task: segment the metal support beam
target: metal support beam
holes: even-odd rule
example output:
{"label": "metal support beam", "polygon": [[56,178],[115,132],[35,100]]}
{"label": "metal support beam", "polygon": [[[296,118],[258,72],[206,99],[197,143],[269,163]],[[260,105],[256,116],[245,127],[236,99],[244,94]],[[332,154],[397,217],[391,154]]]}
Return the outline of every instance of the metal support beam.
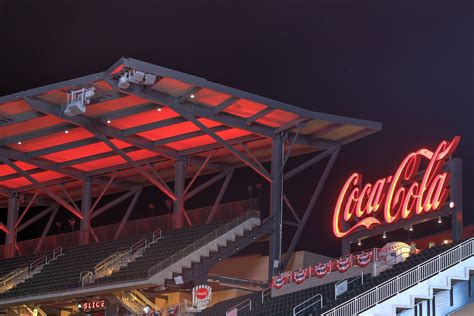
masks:
{"label": "metal support beam", "polygon": [[9,198],[7,220],[7,226],[8,232],[6,235],[5,249],[4,258],[13,258],[16,253],[16,239],[17,235],[16,224],[18,219],[18,215],[19,205],[18,196],[15,191]]}
{"label": "metal support beam", "polygon": [[192,186],[194,182],[201,173],[204,170],[213,154],[213,151],[211,151],[206,159],[196,172],[193,177],[188,184],[185,189],[183,194],[184,194],[185,196]]}
{"label": "metal support beam", "polygon": [[214,114],[212,115],[219,115],[220,111],[221,112],[235,103],[239,100],[239,98],[231,97],[225,100],[214,108],[212,113]]}
{"label": "metal support beam", "polygon": [[130,164],[134,168],[149,181],[153,184],[170,198],[174,201],[176,201],[176,197],[174,193],[168,190],[160,181],[156,179],[143,169],[137,162],[132,159],[125,153],[108,139],[106,136],[93,132],[97,138],[103,142]]}
{"label": "metal support beam", "polygon": [[211,210],[206,221],[206,224],[209,224],[213,219],[217,210],[218,206],[220,205],[229,183],[233,175],[234,171],[234,168],[230,173],[228,173],[221,187]]}
{"label": "metal support beam", "polygon": [[16,229],[21,221],[33,204],[39,194],[39,192],[36,192],[32,198],[28,203],[21,215],[17,221],[15,225],[15,229]]}
{"label": "metal support beam", "polygon": [[120,203],[127,199],[133,195],[140,189],[142,188],[138,187],[133,189],[126,193],[122,194],[116,199],[110,202],[96,210],[91,214],[91,219],[93,219],[98,216],[114,207]]}
{"label": "metal support beam", "polygon": [[185,156],[179,156],[175,163],[175,174],[174,189],[174,193],[176,197],[173,208],[173,213],[175,214],[174,219],[174,228],[182,228],[182,218],[177,214],[181,214],[185,216],[191,227],[192,224],[185,211],[184,205],[185,197],[184,193],[185,177]]}
{"label": "metal support beam", "polygon": [[324,185],[335,162],[341,147],[337,147],[335,151],[333,151],[320,179],[303,215],[303,216],[295,234],[293,237],[289,247],[283,260],[280,267],[281,271],[285,269],[295,249],[297,243],[299,239],[307,221],[316,203]]}
{"label": "metal support beam", "polygon": [[108,189],[109,187],[112,183],[115,178],[115,175],[111,177],[109,181],[103,189],[99,195],[96,199],[93,205],[90,210],[91,215],[92,214],[105,193]]}
{"label": "metal support beam", "polygon": [[452,214],[452,236],[454,241],[460,241],[463,237],[463,215],[462,192],[462,160],[458,158],[454,158],[454,159],[450,161],[450,169],[451,173],[450,184],[450,197],[452,202],[454,202],[454,206]]}
{"label": "metal support beam", "polygon": [[80,245],[87,245],[89,242],[89,231],[91,220],[91,206],[92,184],[92,180],[88,179],[84,181],[82,195],[81,210],[83,217],[80,223]]}
{"label": "metal support beam", "polygon": [[298,224],[302,221],[301,220],[297,214],[294,208],[285,194],[283,195],[283,199],[285,203],[294,217]]}
{"label": "metal support beam", "polygon": [[299,173],[305,170],[316,163],[327,157],[331,155],[336,151],[340,151],[340,146],[336,146],[332,147],[314,157],[295,168],[285,174],[284,179],[285,181],[288,180]]}
{"label": "metal support beam", "polygon": [[17,230],[17,234],[18,233],[29,226],[33,224],[39,220],[53,211],[55,207],[59,206],[55,204],[52,204],[47,208],[36,215],[29,219],[24,223],[18,226]]}
{"label": "metal support beam", "polygon": [[131,214],[131,213],[134,209],[137,202],[142,192],[143,188],[139,188],[134,195],[131,201],[123,218],[122,219],[120,224],[114,236],[114,240],[118,239],[123,230],[123,229]]}
{"label": "metal support beam", "polygon": [[237,150],[229,144],[209,128],[202,123],[194,116],[184,112],[179,113],[198,127],[216,141],[220,143],[245,164],[255,171],[268,181],[271,182],[271,180],[267,171],[262,169],[257,165],[253,162],[247,159],[241,152]]}
{"label": "metal support beam", "polygon": [[208,187],[212,185],[224,177],[227,176],[228,173],[232,172],[232,168],[222,172],[216,175],[210,179],[201,184],[188,193],[185,197],[185,200],[192,198],[192,197]]}
{"label": "metal support beam", "polygon": [[82,215],[72,206],[65,201],[59,196],[54,192],[50,190],[47,186],[40,182],[35,179],[27,173],[13,163],[12,161],[5,157],[0,157],[0,161],[6,164],[33,184],[40,189],[54,200],[80,219],[82,219]]}
{"label": "metal support beam", "polygon": [[243,144],[240,144],[244,149],[247,154],[251,159],[260,169],[260,170],[264,171],[267,177],[270,178],[272,178],[271,177],[267,170],[258,160],[252,153],[248,147],[245,143],[241,143]]}
{"label": "metal support beam", "polygon": [[59,209],[59,205],[56,205],[43,231],[40,239],[35,249],[34,253],[39,253],[44,242],[44,240],[47,235],[48,234],[53,222],[55,219],[57,215]]}
{"label": "metal support beam", "polygon": [[269,114],[274,111],[275,111],[275,109],[268,107],[258,112],[246,119],[246,125],[250,125],[254,123],[257,120]]}
{"label": "metal support beam", "polygon": [[280,265],[281,257],[282,224],[283,196],[283,177],[282,168],[284,152],[282,134],[278,134],[273,136],[272,143],[271,171],[270,214],[273,218],[273,230],[270,235],[269,248],[268,277],[269,280],[277,273]]}

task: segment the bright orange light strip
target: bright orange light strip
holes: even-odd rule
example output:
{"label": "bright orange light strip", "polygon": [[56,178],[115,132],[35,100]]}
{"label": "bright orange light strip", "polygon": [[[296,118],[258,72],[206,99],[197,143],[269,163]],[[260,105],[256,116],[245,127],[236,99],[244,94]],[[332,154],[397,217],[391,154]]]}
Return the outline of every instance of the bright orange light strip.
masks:
{"label": "bright orange light strip", "polygon": [[[434,152],[427,149],[421,149],[406,156],[393,176],[388,177],[377,180],[373,185],[369,183],[362,186],[362,174],[354,173],[347,179],[337,200],[333,217],[333,232],[336,237],[342,238],[352,233],[357,229],[363,227],[370,229],[383,223],[376,217],[378,212],[383,206],[384,224],[392,224],[401,219],[408,219],[415,214],[419,215],[425,213],[437,210],[445,203],[449,193],[448,187],[450,174],[442,171],[442,166],[455,150],[461,138],[457,136],[451,141],[442,141]],[[413,180],[419,169],[422,157],[430,160],[420,183]],[[345,222],[349,228],[344,231],[342,227]],[[409,182],[409,186],[403,186],[405,182]]]}

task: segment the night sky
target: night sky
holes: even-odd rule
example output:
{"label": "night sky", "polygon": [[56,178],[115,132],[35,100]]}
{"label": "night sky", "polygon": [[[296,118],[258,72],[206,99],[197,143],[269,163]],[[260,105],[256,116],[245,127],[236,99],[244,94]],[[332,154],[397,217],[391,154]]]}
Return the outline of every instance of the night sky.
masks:
{"label": "night sky", "polygon": [[[332,210],[341,185],[352,171],[359,171],[370,181],[392,174],[406,154],[421,147],[434,148],[442,140],[459,135],[463,138],[455,156],[463,158],[464,214],[466,223],[474,223],[474,201],[469,197],[474,187],[474,112],[473,108],[474,34],[474,1],[355,1],[338,0],[208,1],[38,1],[0,0],[0,24],[2,68],[0,79],[0,96],[105,70],[122,56],[131,57],[205,78],[209,80],[316,111],[383,122],[383,131],[344,147],[310,219],[298,248],[333,255],[338,253],[338,244],[331,231]],[[315,167],[284,186],[290,198],[299,209],[304,208],[318,179],[320,169]],[[242,172],[233,182],[227,201],[248,196],[247,185],[263,181],[251,173]],[[163,199],[150,188],[142,200],[144,212],[134,216],[150,216],[145,206],[152,202],[163,209]],[[301,157],[290,162],[290,168],[309,157]],[[293,228],[286,228],[286,242]]]}

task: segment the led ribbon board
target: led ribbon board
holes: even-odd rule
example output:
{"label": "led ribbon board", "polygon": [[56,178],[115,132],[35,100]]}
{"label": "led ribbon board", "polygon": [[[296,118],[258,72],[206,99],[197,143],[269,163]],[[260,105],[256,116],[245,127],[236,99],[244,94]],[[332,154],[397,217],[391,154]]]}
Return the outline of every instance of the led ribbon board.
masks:
{"label": "led ribbon board", "polygon": [[[434,152],[427,149],[420,149],[407,155],[393,175],[378,180],[373,183],[362,184],[362,175],[354,172],[346,181],[338,197],[333,216],[333,232],[336,237],[343,238],[360,229],[371,229],[379,225],[387,225],[395,223],[401,219],[408,219],[415,215],[420,215],[438,210],[444,205],[449,195],[449,183],[450,173],[443,170],[443,165],[452,155],[459,143],[461,137],[457,136],[450,141],[442,141]],[[416,181],[422,161],[428,161],[427,166],[420,181]]]}

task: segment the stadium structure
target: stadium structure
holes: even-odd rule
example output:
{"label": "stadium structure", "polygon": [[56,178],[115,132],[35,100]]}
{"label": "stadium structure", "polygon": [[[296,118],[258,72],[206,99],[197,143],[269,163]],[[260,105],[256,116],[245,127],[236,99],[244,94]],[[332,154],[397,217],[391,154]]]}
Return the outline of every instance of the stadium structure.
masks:
{"label": "stadium structure", "polygon": [[[211,82],[204,79],[129,58],[122,58],[107,71],[6,96],[0,98],[0,205],[7,210],[7,221],[0,225],[5,237],[0,264],[0,309],[4,315],[319,315],[336,316],[369,315],[473,315],[471,270],[474,266],[474,240],[470,239],[474,227],[462,227],[462,160],[453,156],[460,137],[440,142],[438,148],[423,148],[408,154],[393,175],[367,184],[362,183],[360,174],[350,175],[334,205],[333,233],[342,242],[341,257],[334,258],[295,249],[311,212],[317,211],[316,204],[339,152],[344,145],[381,130],[381,123],[311,111]],[[269,209],[260,209],[262,204],[248,200],[223,203],[223,198],[237,168],[247,168],[259,175],[270,190]],[[324,163],[321,174],[304,210],[296,210],[284,188],[285,182],[317,163]],[[152,185],[169,199],[170,214],[131,220],[143,189]],[[440,224],[450,219],[450,230],[408,240],[390,240],[390,234],[419,225]],[[214,204],[198,209],[188,209],[185,204],[218,183]],[[51,229],[57,215],[66,213],[81,229],[55,235]],[[93,225],[96,218],[106,218],[123,202],[129,203],[119,224]],[[255,243],[268,246],[268,256],[239,254],[243,249]],[[288,249],[282,252],[282,235],[287,226],[294,230]],[[18,237],[43,222],[39,238],[23,239]],[[309,158],[293,169],[285,168],[289,159],[304,154]],[[361,246],[374,239],[392,241],[379,248]]]}

